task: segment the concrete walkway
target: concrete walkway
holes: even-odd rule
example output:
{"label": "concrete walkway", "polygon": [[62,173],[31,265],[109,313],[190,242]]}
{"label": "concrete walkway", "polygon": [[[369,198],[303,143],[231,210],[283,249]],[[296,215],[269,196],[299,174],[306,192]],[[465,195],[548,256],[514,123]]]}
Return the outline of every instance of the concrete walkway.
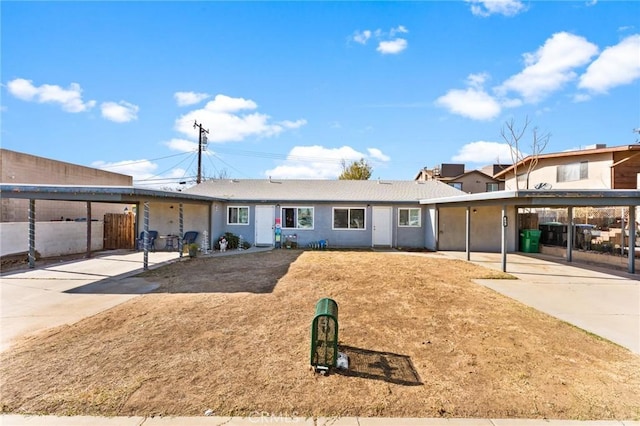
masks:
{"label": "concrete walkway", "polygon": [[[519,280],[475,280],[479,283],[507,296],[618,344],[640,355],[640,275],[609,269],[567,262],[543,255],[514,253],[507,255],[507,273],[515,276]],[[471,262],[491,269],[502,270],[500,253],[471,253]],[[466,260],[466,252],[438,252],[439,255]]]}
{"label": "concrete walkway", "polygon": [[[113,254],[98,255],[93,258],[50,265],[41,268],[15,271],[0,276],[0,351],[6,350],[16,338],[57,326],[74,323],[83,318],[92,316],[150,290],[133,286],[122,286],[122,279],[143,270],[143,252],[121,252]],[[153,268],[162,263],[178,259],[178,252],[149,252],[149,267]],[[105,289],[110,288],[116,290],[111,292],[104,291],[100,294],[83,294],[82,288],[90,285],[100,286]]]}

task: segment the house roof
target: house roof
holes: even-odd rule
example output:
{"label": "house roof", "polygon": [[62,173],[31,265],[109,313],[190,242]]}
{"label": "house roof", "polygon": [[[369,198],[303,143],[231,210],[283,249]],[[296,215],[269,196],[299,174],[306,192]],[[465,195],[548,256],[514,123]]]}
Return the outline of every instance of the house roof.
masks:
{"label": "house roof", "polygon": [[417,203],[419,199],[453,196],[464,193],[442,182],[434,181],[397,181],[375,180],[318,180],[272,179],[256,180],[252,179],[244,180],[223,180],[219,179],[207,181],[183,191],[189,194],[205,196],[232,201],[255,202],[372,202]]}
{"label": "house roof", "polygon": [[76,201],[106,202],[119,203],[133,203],[143,201],[157,201],[183,203],[209,204],[212,200],[210,198],[181,192],[177,192],[143,189],[125,186],[104,186],[96,185],[92,186],[70,185],[43,185],[21,184],[9,184],[1,183],[0,188],[0,197],[5,198],[32,199],[47,200]]}
{"label": "house roof", "polygon": [[474,169],[453,177],[443,177],[438,179],[444,182],[452,182],[466,178],[467,176],[474,175],[476,174],[481,176],[486,179],[498,182],[498,180],[480,170],[476,170]]}
{"label": "house roof", "polygon": [[[612,147],[567,151],[554,153],[542,154],[537,155],[538,159],[562,158],[571,157],[576,157],[600,154],[605,153],[610,153],[628,151],[634,151],[640,154],[640,144],[633,145],[627,145]],[[503,178],[507,173],[512,172],[514,168],[521,167],[531,161],[535,157],[529,156],[519,162],[501,171],[494,176],[494,178]]]}
{"label": "house roof", "polygon": [[425,199],[421,200],[420,204],[455,207],[462,206],[515,205],[523,207],[550,207],[554,206],[565,207],[572,206],[576,207],[593,206],[640,206],[640,190],[519,190],[517,191],[497,191],[484,193],[468,194],[441,198]]}

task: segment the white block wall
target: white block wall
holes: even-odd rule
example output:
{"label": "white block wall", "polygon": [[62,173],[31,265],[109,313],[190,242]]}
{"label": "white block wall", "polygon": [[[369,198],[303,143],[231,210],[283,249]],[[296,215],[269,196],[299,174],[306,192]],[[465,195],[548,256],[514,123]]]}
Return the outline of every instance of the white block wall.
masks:
{"label": "white block wall", "polygon": [[[41,257],[49,257],[86,252],[87,222],[82,222],[63,221],[65,222],[35,222],[35,247]],[[0,223],[0,256],[28,251],[29,227],[28,222],[11,222],[9,223]],[[104,226],[103,221],[92,221],[91,251],[103,250],[103,234]]]}

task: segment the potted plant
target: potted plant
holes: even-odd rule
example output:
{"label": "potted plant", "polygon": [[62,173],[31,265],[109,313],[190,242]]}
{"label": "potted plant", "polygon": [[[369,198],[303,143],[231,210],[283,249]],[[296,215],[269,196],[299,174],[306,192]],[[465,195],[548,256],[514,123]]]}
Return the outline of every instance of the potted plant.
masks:
{"label": "potted plant", "polygon": [[195,243],[190,243],[192,244],[188,244],[188,249],[189,257],[191,257],[192,258],[197,256],[198,248],[199,248],[197,244]]}

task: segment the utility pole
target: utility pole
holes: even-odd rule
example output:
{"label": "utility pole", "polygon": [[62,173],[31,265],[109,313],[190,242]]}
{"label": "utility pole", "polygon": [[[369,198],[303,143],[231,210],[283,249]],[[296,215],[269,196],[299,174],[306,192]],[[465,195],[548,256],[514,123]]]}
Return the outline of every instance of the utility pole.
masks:
{"label": "utility pole", "polygon": [[207,144],[207,135],[210,131],[202,128],[202,124],[198,124],[197,121],[194,121],[194,128],[199,128],[198,153],[198,162],[197,179],[195,183],[200,184],[202,180],[202,165],[201,167],[202,159],[202,150],[203,144]]}

